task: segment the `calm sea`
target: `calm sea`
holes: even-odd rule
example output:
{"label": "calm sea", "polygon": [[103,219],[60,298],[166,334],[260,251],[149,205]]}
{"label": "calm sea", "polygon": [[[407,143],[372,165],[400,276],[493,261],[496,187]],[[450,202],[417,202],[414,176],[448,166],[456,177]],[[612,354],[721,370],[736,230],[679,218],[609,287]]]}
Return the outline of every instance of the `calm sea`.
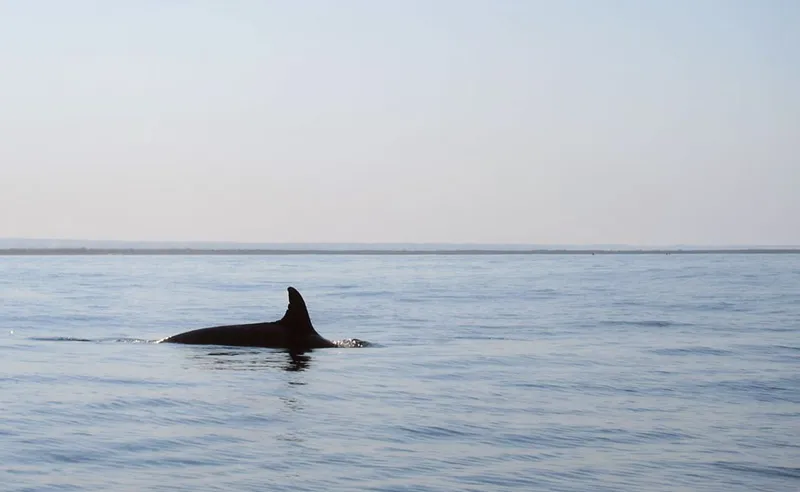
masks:
{"label": "calm sea", "polygon": [[[376,490],[386,491],[521,490],[564,491],[800,491],[800,255],[701,255],[305,256],[110,256],[0,257],[0,491],[153,491]],[[286,308],[288,284],[302,291],[319,334],[334,340],[356,338],[372,342],[372,347],[323,349],[295,359],[273,350],[155,344],[151,341],[189,329],[221,324],[279,319]]]}

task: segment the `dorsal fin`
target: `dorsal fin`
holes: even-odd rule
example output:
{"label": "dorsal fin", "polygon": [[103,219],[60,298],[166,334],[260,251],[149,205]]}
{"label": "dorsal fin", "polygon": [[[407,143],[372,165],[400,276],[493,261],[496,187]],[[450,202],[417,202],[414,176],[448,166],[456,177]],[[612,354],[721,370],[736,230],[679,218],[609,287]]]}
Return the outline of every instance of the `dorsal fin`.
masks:
{"label": "dorsal fin", "polygon": [[277,322],[293,328],[296,331],[304,332],[309,331],[314,331],[304,299],[301,295],[295,288],[290,286],[288,289],[289,304],[286,312],[282,319]]}

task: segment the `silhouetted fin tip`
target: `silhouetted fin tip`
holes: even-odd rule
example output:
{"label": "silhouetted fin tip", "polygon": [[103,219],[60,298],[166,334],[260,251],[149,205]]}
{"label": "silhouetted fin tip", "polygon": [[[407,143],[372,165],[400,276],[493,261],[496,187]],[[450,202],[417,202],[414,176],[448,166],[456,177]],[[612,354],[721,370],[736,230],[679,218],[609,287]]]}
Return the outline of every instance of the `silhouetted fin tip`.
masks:
{"label": "silhouetted fin tip", "polygon": [[278,322],[293,326],[296,330],[299,327],[313,329],[305,301],[299,291],[293,287],[290,286],[287,288],[289,301],[284,317]]}
{"label": "silhouetted fin tip", "polygon": [[289,308],[287,309],[291,310],[306,311],[306,305],[304,300],[302,296],[296,288],[290,286],[288,288]]}
{"label": "silhouetted fin tip", "polygon": [[301,295],[297,289],[291,286],[290,285],[287,289],[290,302],[303,301],[303,299]]}

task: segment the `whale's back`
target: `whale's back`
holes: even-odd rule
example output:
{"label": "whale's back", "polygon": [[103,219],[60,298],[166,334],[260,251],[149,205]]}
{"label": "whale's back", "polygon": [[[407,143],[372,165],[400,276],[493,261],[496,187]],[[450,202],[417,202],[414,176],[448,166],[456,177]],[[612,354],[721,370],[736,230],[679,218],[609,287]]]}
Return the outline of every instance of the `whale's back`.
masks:
{"label": "whale's back", "polygon": [[286,328],[275,323],[254,323],[241,325],[221,326],[198,329],[168,337],[162,342],[189,344],[216,345],[266,347],[285,347],[289,345]]}

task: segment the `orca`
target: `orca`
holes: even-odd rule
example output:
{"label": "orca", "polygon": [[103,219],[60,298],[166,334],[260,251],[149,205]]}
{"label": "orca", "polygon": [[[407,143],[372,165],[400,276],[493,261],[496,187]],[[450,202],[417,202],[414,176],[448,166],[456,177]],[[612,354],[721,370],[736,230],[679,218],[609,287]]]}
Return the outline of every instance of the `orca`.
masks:
{"label": "orca", "polygon": [[220,326],[198,329],[171,336],[159,341],[159,343],[172,343],[206,345],[239,346],[286,349],[293,353],[300,353],[314,349],[336,347],[337,345],[319,335],[314,329],[303,296],[291,285],[288,289],[289,304],[285,314],[280,320],[272,322],[265,322]]}

